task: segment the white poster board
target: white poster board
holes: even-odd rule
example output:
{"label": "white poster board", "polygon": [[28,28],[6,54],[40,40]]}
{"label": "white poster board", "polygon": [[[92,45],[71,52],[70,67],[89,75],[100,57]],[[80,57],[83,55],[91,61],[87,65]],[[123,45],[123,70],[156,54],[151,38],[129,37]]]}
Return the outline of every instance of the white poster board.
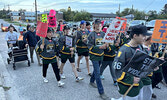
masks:
{"label": "white poster board", "polygon": [[103,39],[103,42],[112,43],[113,43],[116,38],[117,35],[121,28],[124,21],[125,20],[114,19],[107,30],[107,31]]}

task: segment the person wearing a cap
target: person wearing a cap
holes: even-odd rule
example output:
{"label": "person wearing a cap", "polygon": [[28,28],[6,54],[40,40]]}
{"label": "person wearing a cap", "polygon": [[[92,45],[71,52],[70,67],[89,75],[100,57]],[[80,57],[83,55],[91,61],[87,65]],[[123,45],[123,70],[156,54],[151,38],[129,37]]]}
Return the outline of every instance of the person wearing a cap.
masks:
{"label": "person wearing a cap", "polygon": [[86,24],[86,28],[89,34],[91,31],[91,26],[90,22],[87,21]]}
{"label": "person wearing a cap", "polygon": [[91,73],[89,67],[89,60],[88,56],[89,52],[87,44],[87,38],[89,34],[87,30],[86,32],[85,26],[86,28],[86,22],[83,20],[82,19],[80,26],[81,27],[80,31],[77,32],[77,35],[76,42],[77,40],[76,44],[77,46],[76,47],[78,55],[77,66],[77,71],[81,72],[81,69],[79,67],[81,66],[79,66],[81,58],[83,57],[81,56],[85,56],[86,63],[88,72],[88,76],[89,74],[91,77]]}
{"label": "person wearing a cap", "polygon": [[118,53],[113,62],[113,67],[114,67],[117,79],[119,90],[118,90],[121,95],[124,95],[125,93],[132,84],[133,84],[133,86],[132,88],[127,95],[127,96],[124,97],[124,100],[143,100],[143,92],[141,90],[142,86],[143,88],[143,83],[140,78],[136,77],[126,73],[127,72],[122,72],[122,70],[130,60],[136,51],[137,50],[143,50],[142,46],[141,46],[144,42],[146,38],[147,35],[149,35],[151,34],[147,32],[147,30],[146,26],[142,25],[135,25],[137,26],[133,26],[130,33],[130,37],[131,39],[129,43],[125,44],[119,49]]}
{"label": "person wearing a cap", "polygon": [[49,81],[46,79],[47,71],[49,64],[51,64],[55,75],[58,82],[58,86],[60,87],[64,85],[65,84],[61,81],[59,80],[61,80],[59,72],[60,72],[58,67],[57,60],[56,58],[59,53],[59,46],[58,42],[53,40],[52,38],[53,32],[51,28],[48,28],[47,33],[47,37],[45,39],[41,39],[38,43],[36,47],[36,50],[39,54],[42,59],[43,65],[42,71],[43,73],[43,81],[46,83]]}
{"label": "person wearing a cap", "polygon": [[[90,59],[92,61],[93,67],[93,71],[92,75],[90,79],[90,85],[95,88],[97,88],[101,98],[104,100],[108,100],[109,99],[104,92],[103,86],[100,78],[100,65],[103,60],[104,53],[104,49],[106,49],[108,44],[105,43],[105,45],[102,41],[105,35],[105,33],[101,31],[101,21],[98,19],[96,19],[94,23],[94,31],[89,34],[88,39],[88,44]],[[95,83],[96,80],[96,85]]]}
{"label": "person wearing a cap", "polygon": [[[57,42],[63,34],[63,31],[59,31],[61,30],[57,28],[59,27],[54,27],[53,30],[54,32],[53,37]],[[63,28],[62,27],[62,29],[63,29]]]}
{"label": "person wearing a cap", "polygon": [[[23,41],[24,41],[26,47],[29,46],[30,53],[31,63],[34,63],[33,56],[35,48],[35,47],[37,43],[40,39],[40,37],[36,35],[35,28],[32,24],[29,28],[29,31],[26,33],[25,34],[23,37]],[[40,66],[43,64],[40,63],[40,59],[37,53],[36,54],[38,62],[38,65]]]}
{"label": "person wearing a cap", "polygon": [[[151,77],[152,77],[153,73],[149,74],[148,77],[142,78],[141,77],[141,81],[143,82],[143,88],[140,90],[143,91],[143,99],[141,100],[151,100],[153,91],[152,88],[152,84],[150,76]],[[150,46],[152,44],[151,41],[151,33],[150,36],[146,36],[146,38],[143,44],[142,45],[143,47],[143,51],[149,55],[152,56],[152,54]]]}
{"label": "person wearing a cap", "polygon": [[57,26],[57,31],[63,31],[63,26],[64,28],[63,21],[64,20],[59,20],[58,27]]}
{"label": "person wearing a cap", "polygon": [[[70,36],[69,37],[70,28],[67,24],[66,26],[64,26],[63,32],[63,36],[60,37],[59,42],[60,46],[61,58],[61,63],[60,70],[61,78],[64,79],[65,79],[65,75],[63,73],[63,69],[65,64],[68,59],[71,64],[72,68],[72,69],[76,78],[76,80],[75,78],[76,82],[78,82],[84,79],[82,77],[78,77],[77,71],[75,67],[75,52],[74,54],[75,49],[74,44],[75,46],[74,42],[74,38]],[[72,42],[72,46],[66,44],[67,40],[66,42],[66,38],[70,38],[72,39],[71,44]]]}

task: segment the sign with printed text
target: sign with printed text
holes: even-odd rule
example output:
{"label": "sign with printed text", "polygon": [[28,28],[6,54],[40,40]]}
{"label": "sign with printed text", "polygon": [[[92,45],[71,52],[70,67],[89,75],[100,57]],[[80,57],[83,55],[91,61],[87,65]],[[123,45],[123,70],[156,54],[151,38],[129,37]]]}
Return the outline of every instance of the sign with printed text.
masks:
{"label": "sign with printed text", "polygon": [[122,26],[119,32],[122,33],[124,33],[124,35],[127,30],[127,19],[126,18],[116,17],[118,19],[123,21]]}
{"label": "sign with printed text", "polygon": [[103,39],[103,42],[112,43],[113,43],[122,26],[123,22],[123,21],[124,20],[114,19],[107,30],[107,31]]}
{"label": "sign with printed text", "polygon": [[144,52],[139,50],[137,50],[129,62],[125,67],[125,68],[122,69],[122,71],[130,74],[136,77],[143,78],[141,77],[146,77],[148,75],[152,72],[153,72],[154,68],[157,68],[155,67],[159,66],[165,62],[166,61],[161,60],[157,58],[155,58],[151,56],[150,56]]}
{"label": "sign with printed text", "polygon": [[66,36],[66,46],[68,47],[72,47],[73,39],[72,37]]}
{"label": "sign with printed text", "polygon": [[43,23],[47,23],[47,14],[42,14],[42,21]]}
{"label": "sign with printed text", "polygon": [[41,37],[46,37],[47,33],[48,25],[48,23],[44,23],[39,21],[37,22],[36,35],[37,35]]}
{"label": "sign with printed text", "polygon": [[166,45],[167,41],[167,20],[156,20],[156,21],[153,33],[151,42],[156,43],[165,43]]}

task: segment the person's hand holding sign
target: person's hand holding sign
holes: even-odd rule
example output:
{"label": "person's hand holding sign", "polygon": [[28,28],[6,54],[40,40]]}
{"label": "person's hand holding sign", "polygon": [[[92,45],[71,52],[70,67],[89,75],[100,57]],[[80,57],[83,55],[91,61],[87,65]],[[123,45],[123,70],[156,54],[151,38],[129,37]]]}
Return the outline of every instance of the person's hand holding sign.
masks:
{"label": "person's hand holding sign", "polygon": [[106,49],[107,48],[107,44],[103,44],[103,45],[98,48],[100,49]]}
{"label": "person's hand holding sign", "polygon": [[43,52],[44,47],[43,43],[42,45],[41,43],[40,48]]}
{"label": "person's hand holding sign", "polygon": [[83,42],[87,43],[85,42],[87,42],[87,38],[83,38]]}
{"label": "person's hand holding sign", "polygon": [[141,78],[135,77],[134,78],[133,84],[134,83],[135,84],[139,83],[140,79]]}

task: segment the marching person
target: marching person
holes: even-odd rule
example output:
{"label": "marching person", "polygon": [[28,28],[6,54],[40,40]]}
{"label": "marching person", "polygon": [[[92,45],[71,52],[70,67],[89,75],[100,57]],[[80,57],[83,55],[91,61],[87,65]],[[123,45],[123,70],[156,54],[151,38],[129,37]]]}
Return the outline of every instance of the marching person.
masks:
{"label": "marching person", "polygon": [[[35,47],[37,43],[40,39],[40,37],[36,35],[35,28],[32,24],[29,28],[29,31],[28,32],[24,34],[23,40],[25,44],[26,47],[30,46],[29,47],[30,53],[31,63],[34,63],[33,55],[34,53]],[[43,65],[40,63],[40,58],[36,52],[37,59],[38,61],[38,65],[41,66]]]}
{"label": "marching person", "polygon": [[18,29],[21,35],[23,35],[23,28],[21,24],[20,25],[19,29]]}
{"label": "marching person", "polygon": [[86,24],[86,29],[88,32],[89,34],[91,31],[91,26],[90,22],[87,21]]}
{"label": "marching person", "polygon": [[[100,97],[104,100],[108,100],[109,98],[105,95],[102,83],[100,77],[100,63],[102,62],[104,54],[104,49],[106,49],[107,45],[108,44],[104,44],[103,45],[102,40],[105,35],[105,33],[103,32],[101,32],[101,21],[98,19],[96,19],[94,25],[94,29],[96,29],[92,32],[90,34],[88,37],[88,45],[89,49],[90,59],[92,61],[93,67],[93,71],[92,75],[90,79],[90,85],[95,88],[98,88],[98,93],[99,91]],[[96,80],[96,84],[94,83]]]}
{"label": "marching person", "polygon": [[[141,78],[141,80],[143,83],[143,88],[140,90],[143,91],[143,99],[141,100],[151,100],[153,91],[152,89],[152,85],[151,78],[150,78],[153,74],[152,72],[151,74],[144,78]],[[152,54],[150,46],[152,44],[151,41],[151,33],[150,36],[146,36],[146,38],[143,44],[143,51],[147,53],[148,55],[152,56]]]}
{"label": "marching person", "polygon": [[[60,70],[61,78],[64,79],[65,79],[65,75],[63,73],[63,69],[66,62],[68,60],[70,61],[72,68],[73,71],[76,78],[76,80],[75,78],[76,82],[78,82],[84,79],[82,77],[78,77],[78,76],[75,66],[75,55],[74,50],[75,52],[74,42],[74,38],[69,36],[70,28],[67,24],[66,26],[64,26],[63,32],[64,30],[64,35],[60,37],[59,42],[60,46],[61,58],[61,63]],[[71,43],[73,44],[70,46],[65,43],[67,42],[66,39],[68,37],[72,39]]]}
{"label": "marching person", "polygon": [[112,63],[114,59],[114,58],[116,55],[119,49],[120,39],[120,38],[118,35],[114,41],[114,43],[112,46],[110,43],[108,48],[104,50],[104,56],[101,67],[100,68],[100,78],[103,79],[104,79],[104,76],[102,75],[104,70],[105,70],[108,65],[109,65],[110,69],[110,73],[113,79],[114,85],[115,86],[117,86],[117,82],[115,74],[115,71],[113,67],[112,68]]}
{"label": "marching person", "polygon": [[88,56],[89,52],[87,45],[87,43],[88,31],[86,31],[85,26],[86,28],[86,23],[83,19],[80,24],[80,29],[81,27],[80,31],[77,32],[77,37],[76,41],[78,41],[76,43],[77,47],[76,47],[78,55],[77,66],[77,71],[80,72],[81,72],[81,69],[78,67],[80,67],[79,63],[80,65],[80,61],[83,55],[84,56],[85,56],[86,63],[88,72],[88,75],[91,76],[91,73],[89,67],[89,60]]}
{"label": "marching person", "polygon": [[57,57],[57,56],[59,52],[59,47],[58,42],[54,41],[52,38],[53,33],[51,28],[48,28],[47,32],[47,36],[46,38],[39,41],[36,48],[36,50],[39,54],[41,58],[42,56],[43,68],[42,70],[43,74],[43,80],[46,84],[48,81],[46,78],[47,71],[49,64],[51,64],[55,75],[58,82],[58,86],[60,87],[64,85],[65,84],[61,81],[60,81],[61,79],[59,74],[59,70],[56,57]]}
{"label": "marching person", "polygon": [[124,100],[143,100],[143,95],[142,91],[140,91],[143,85],[143,84],[140,78],[136,77],[126,73],[127,72],[122,72],[122,70],[130,60],[134,54],[137,49],[143,50],[142,49],[141,45],[142,45],[145,39],[145,36],[148,35],[146,26],[140,25],[135,25],[137,26],[133,26],[131,31],[130,34],[131,41],[127,44],[125,44],[120,48],[118,53],[113,62],[113,66],[115,70],[116,75],[119,89],[119,93],[122,95],[126,94],[125,93],[131,85],[133,85],[132,89],[129,92],[123,99]]}

